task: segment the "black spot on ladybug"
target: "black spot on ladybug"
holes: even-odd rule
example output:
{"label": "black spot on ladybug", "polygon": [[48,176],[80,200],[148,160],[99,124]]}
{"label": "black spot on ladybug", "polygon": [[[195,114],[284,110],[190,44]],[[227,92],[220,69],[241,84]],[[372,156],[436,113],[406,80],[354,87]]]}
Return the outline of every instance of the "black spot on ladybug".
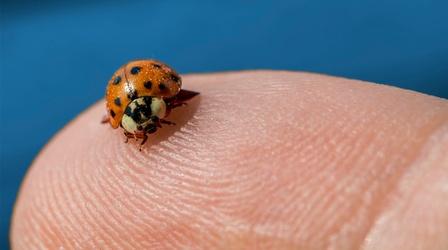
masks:
{"label": "black spot on ladybug", "polygon": [[145,82],[144,85],[145,88],[150,89],[152,88],[152,82],[148,80],[148,81]]}
{"label": "black spot on ladybug", "polygon": [[135,90],[131,90],[130,93],[129,91],[127,95],[130,100],[134,100],[134,99],[138,98],[138,94],[136,90],[134,89]]}
{"label": "black spot on ladybug", "polygon": [[113,83],[115,85],[119,84],[121,82],[121,78],[122,77],[118,76],[114,78]]}
{"label": "black spot on ladybug", "polygon": [[152,66],[155,68],[156,68],[160,69],[161,67],[161,65],[156,63],[155,62]]}
{"label": "black spot on ladybug", "polygon": [[159,89],[162,91],[166,89],[166,85],[164,83],[160,83],[159,85]]}
{"label": "black spot on ladybug", "polygon": [[114,99],[114,102],[117,106],[121,106],[121,99],[118,97]]}
{"label": "black spot on ladybug", "polygon": [[141,67],[137,66],[133,67],[132,66],[130,73],[131,71],[131,74],[135,75],[139,73],[141,71]]}
{"label": "black spot on ladybug", "polygon": [[180,78],[180,77],[175,74],[171,74],[170,77],[173,81],[178,82],[179,82]]}
{"label": "black spot on ladybug", "polygon": [[113,117],[115,117],[116,114],[115,113],[113,110],[110,110],[110,115]]}

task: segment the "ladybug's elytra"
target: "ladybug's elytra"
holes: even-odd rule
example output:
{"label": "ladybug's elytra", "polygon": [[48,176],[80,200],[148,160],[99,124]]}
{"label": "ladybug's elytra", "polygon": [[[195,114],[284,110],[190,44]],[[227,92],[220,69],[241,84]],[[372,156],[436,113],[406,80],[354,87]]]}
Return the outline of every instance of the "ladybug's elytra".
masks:
{"label": "ladybug's elytra", "polygon": [[181,77],[169,66],[159,61],[153,60],[139,60],[132,61],[121,67],[114,73],[107,86],[106,95],[106,104],[109,115],[102,121],[110,123],[113,128],[118,128],[120,125],[125,131],[126,138],[142,138],[141,146],[147,141],[147,134],[154,133],[163,123],[168,124],[175,124],[164,119],[169,113],[171,109],[183,105],[185,101],[199,94],[193,91],[181,90],[182,82]]}

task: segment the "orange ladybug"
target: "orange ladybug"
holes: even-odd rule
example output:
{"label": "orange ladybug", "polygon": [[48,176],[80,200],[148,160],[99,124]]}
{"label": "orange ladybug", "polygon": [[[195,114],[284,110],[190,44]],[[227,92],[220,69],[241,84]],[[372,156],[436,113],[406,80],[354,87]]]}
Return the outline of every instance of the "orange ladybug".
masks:
{"label": "orange ladybug", "polygon": [[163,119],[170,113],[171,109],[185,104],[185,101],[199,94],[193,91],[181,90],[182,83],[181,78],[171,67],[159,61],[153,60],[139,60],[132,61],[119,68],[108,82],[106,93],[106,105],[108,112],[108,116],[103,119],[103,122],[109,122],[114,129],[120,126],[124,129],[124,133],[127,138],[142,138],[141,146],[147,141],[147,134],[156,132],[157,128],[161,128],[161,124],[175,124]]}

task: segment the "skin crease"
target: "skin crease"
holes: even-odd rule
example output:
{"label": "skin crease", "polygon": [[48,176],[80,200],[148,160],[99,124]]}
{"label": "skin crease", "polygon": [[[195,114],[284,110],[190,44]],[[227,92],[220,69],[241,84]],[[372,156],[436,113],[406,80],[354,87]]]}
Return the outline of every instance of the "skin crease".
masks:
{"label": "skin crease", "polygon": [[151,135],[140,153],[134,140],[125,145],[122,129],[113,130],[109,125],[99,124],[105,109],[103,100],[83,113],[56,135],[35,160],[24,181],[15,207],[11,232],[11,244],[16,249],[213,249],[448,249],[448,102],[443,99],[388,86],[315,74],[274,71],[250,71],[244,72],[183,76],[183,88],[202,93],[186,106],[174,110],[168,118],[178,125],[165,127]]}

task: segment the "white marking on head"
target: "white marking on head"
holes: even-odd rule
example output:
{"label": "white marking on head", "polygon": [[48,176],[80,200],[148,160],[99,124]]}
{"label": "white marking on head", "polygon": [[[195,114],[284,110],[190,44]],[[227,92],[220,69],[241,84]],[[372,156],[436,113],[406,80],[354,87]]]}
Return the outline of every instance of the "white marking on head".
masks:
{"label": "white marking on head", "polygon": [[137,126],[138,126],[136,122],[129,116],[125,114],[124,114],[122,118],[121,119],[121,125],[123,128],[125,130],[130,133],[134,134],[138,131]]}
{"label": "white marking on head", "polygon": [[155,97],[152,99],[151,106],[152,115],[154,115],[160,118],[161,119],[165,117],[166,113],[166,104],[162,98],[157,98]]}

